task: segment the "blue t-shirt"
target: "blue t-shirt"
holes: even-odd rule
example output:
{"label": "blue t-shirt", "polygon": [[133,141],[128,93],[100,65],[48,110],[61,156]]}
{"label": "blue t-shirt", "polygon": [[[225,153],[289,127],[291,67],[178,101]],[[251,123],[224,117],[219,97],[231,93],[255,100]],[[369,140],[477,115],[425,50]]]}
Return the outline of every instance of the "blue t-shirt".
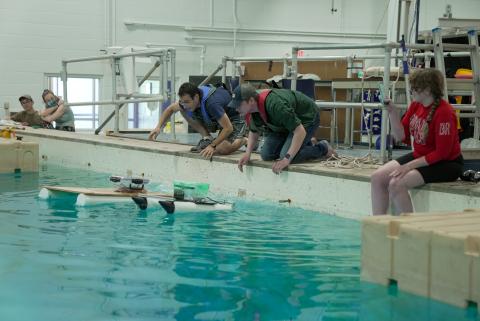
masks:
{"label": "blue t-shirt", "polygon": [[[228,105],[232,99],[230,94],[227,90],[222,87],[219,87],[209,96],[205,104],[206,111],[211,120],[216,122],[226,113],[229,119],[239,117],[238,113],[234,108],[228,107]],[[194,118],[203,119],[200,106],[194,112]]]}

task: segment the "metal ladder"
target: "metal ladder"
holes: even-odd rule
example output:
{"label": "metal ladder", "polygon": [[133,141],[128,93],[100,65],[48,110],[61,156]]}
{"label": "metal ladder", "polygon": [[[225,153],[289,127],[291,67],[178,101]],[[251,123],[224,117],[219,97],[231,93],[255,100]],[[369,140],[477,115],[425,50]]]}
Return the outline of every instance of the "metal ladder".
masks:
{"label": "metal ladder", "polygon": [[[479,139],[480,133],[479,127],[480,123],[480,55],[478,37],[478,31],[474,30],[471,30],[467,32],[469,44],[475,46],[469,49],[470,53],[470,58],[473,76],[472,82],[473,84],[473,97],[475,97],[475,105],[476,107],[474,121],[474,132],[473,136],[475,139]],[[446,97],[448,94],[447,82],[446,78],[444,56],[444,48],[442,38],[442,32],[441,28],[436,28],[432,30],[434,49],[434,56],[436,69],[440,70],[444,77],[444,91]]]}
{"label": "metal ladder", "polygon": [[[470,30],[468,33],[469,44],[476,46],[471,49],[470,58],[471,56],[471,62],[473,77],[473,85],[474,93],[473,98],[475,98],[475,104],[476,108],[475,113],[477,115],[474,119],[474,132],[473,137],[478,140],[480,137],[479,125],[480,125],[478,114],[479,114],[480,110],[480,55],[478,37],[478,30]],[[473,100],[472,98],[472,104]]]}

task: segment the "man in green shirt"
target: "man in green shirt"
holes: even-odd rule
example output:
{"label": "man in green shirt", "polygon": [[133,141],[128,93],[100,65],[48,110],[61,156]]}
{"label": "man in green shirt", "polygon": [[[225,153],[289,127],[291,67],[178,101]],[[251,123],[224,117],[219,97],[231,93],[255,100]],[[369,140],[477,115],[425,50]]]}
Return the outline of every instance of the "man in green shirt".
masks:
{"label": "man in green shirt", "polygon": [[11,118],[11,120],[22,123],[22,125],[27,126],[36,126],[43,127],[44,122],[38,112],[33,108],[34,101],[30,95],[26,94],[19,97],[19,101],[21,104],[24,110],[15,114]]}
{"label": "man in green shirt", "polygon": [[239,113],[246,118],[246,122],[250,129],[246,153],[238,162],[239,169],[243,172],[243,167],[249,160],[260,133],[264,133],[265,139],[261,152],[261,159],[267,161],[275,161],[272,168],[273,172],[278,174],[291,163],[300,163],[308,160],[329,157],[335,153],[327,141],[322,141],[315,145],[311,144],[311,139],[319,125],[319,114],[315,102],[301,92],[284,89],[277,89],[257,91],[249,84],[242,84],[235,89],[233,98],[229,106],[236,108]]}

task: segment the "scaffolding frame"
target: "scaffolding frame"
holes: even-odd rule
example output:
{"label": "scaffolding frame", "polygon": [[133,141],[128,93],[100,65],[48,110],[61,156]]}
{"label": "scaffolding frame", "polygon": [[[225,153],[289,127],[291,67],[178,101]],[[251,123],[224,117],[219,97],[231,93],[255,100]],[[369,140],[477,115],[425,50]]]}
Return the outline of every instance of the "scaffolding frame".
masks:
{"label": "scaffolding frame", "polygon": [[[63,97],[65,106],[106,105],[114,105],[115,109],[94,132],[97,136],[105,125],[114,117],[114,133],[119,134],[119,114],[120,110],[124,105],[129,103],[150,102],[159,102],[159,116],[161,113],[161,103],[170,99],[173,101],[176,97],[175,90],[175,59],[176,55],[174,47],[164,49],[131,51],[131,53],[116,54],[118,53],[62,60],[62,67],[61,78],[63,82]],[[110,62],[112,78],[111,99],[99,101],[68,103],[68,64],[84,62],[98,61],[109,60]],[[148,95],[135,93],[135,92],[126,94],[118,93],[117,86],[117,68],[121,60],[119,59],[132,57],[134,67],[132,71],[134,79],[137,77],[135,69],[136,57],[152,57],[156,58],[154,64],[143,77],[138,84],[140,87],[159,67],[160,71],[160,95]],[[172,115],[171,122],[175,124],[175,115]],[[172,132],[175,137],[175,126],[173,126]],[[170,79],[171,85],[169,89],[167,84]],[[118,98],[124,97],[123,100]]]}
{"label": "scaffolding frame", "polygon": [[[222,58],[222,82],[226,82],[228,63],[232,63],[232,71],[231,73],[233,77],[240,75],[239,68],[242,62],[283,62],[282,78],[290,78],[294,79],[292,75],[292,57],[288,56],[256,56],[234,57],[226,56]],[[347,106],[345,116],[345,133],[344,144],[353,147],[354,125],[355,120],[354,109],[360,105],[332,105],[327,103],[316,101],[317,107],[325,109],[329,109],[333,108],[333,114],[330,123],[330,142],[333,144],[338,134],[336,109],[343,108],[340,106]],[[308,56],[310,57],[297,57],[296,61],[347,61],[347,78],[353,78],[353,74],[354,64],[356,60],[364,60],[385,59],[385,55],[378,54],[352,55]],[[428,51],[426,52],[410,54],[409,57],[430,59],[434,57],[434,51]],[[470,52],[448,52],[444,53],[445,57],[466,57],[470,55]],[[391,56],[396,59],[403,59],[403,54],[397,53]],[[372,108],[377,108],[364,103],[363,106],[369,106]],[[335,92],[332,88],[332,96],[335,96]],[[295,82],[298,74],[295,73]],[[351,96],[351,92],[346,94]],[[380,44],[381,47],[386,44]]]}
{"label": "scaffolding frame", "polygon": [[[438,61],[443,62],[443,57],[446,55],[443,50],[447,49],[457,51],[463,51],[457,55],[470,55],[472,63],[472,69],[474,69],[474,76],[471,82],[473,86],[472,91],[476,95],[480,94],[480,78],[478,68],[480,63],[478,43],[478,33],[474,29],[468,32],[470,44],[457,44],[443,43],[441,40],[441,28],[436,28],[432,30],[437,40],[435,44],[419,44],[405,43],[405,48],[414,49],[428,50],[422,56],[429,57],[433,56],[436,60],[436,66]],[[401,44],[391,42],[389,43],[356,44],[342,45],[329,45],[302,47],[298,46],[292,47],[291,84],[291,89],[295,91],[298,74],[298,61],[302,59],[298,58],[299,50],[332,50],[355,49],[383,49],[385,54],[381,57],[384,58],[383,87],[386,91],[390,91],[390,71],[392,59],[399,55],[392,55],[392,50],[400,48]],[[383,163],[387,162],[386,155],[387,134],[390,125],[385,106],[381,103],[372,105],[373,108],[379,108],[381,112],[380,157],[380,162]],[[316,106],[327,108],[359,108],[367,105],[364,103],[356,103],[322,102]],[[476,96],[476,100],[474,108],[467,109],[476,111],[471,117],[475,118],[475,130],[474,137],[478,140],[479,130],[480,96]],[[385,96],[390,98],[390,92],[386,92]],[[444,69],[439,68],[445,77]],[[447,95],[447,90],[444,95]]]}
{"label": "scaffolding frame", "polygon": [[[222,60],[222,65],[224,65],[222,80],[222,82],[226,82],[227,68],[228,62],[232,62],[232,76],[235,77],[239,75],[239,68],[242,62],[282,62],[283,64],[282,78],[286,79],[291,77],[291,70],[292,58],[285,56],[281,57],[277,56],[244,57],[231,57],[225,56]],[[296,58],[300,61],[347,61],[347,78],[351,78],[353,76],[352,72],[353,66],[355,60],[374,59],[380,59],[384,57],[381,55],[360,55],[356,56],[352,55],[334,55],[330,56],[320,56],[302,57]],[[333,116],[331,117],[330,126],[325,128],[330,128],[330,140],[332,143],[336,135],[335,131],[337,130],[336,123],[337,122],[336,109],[333,109]],[[350,131],[350,127],[353,122],[353,119],[349,113],[347,113],[346,128],[346,133]],[[316,100],[318,108],[320,106]],[[331,95],[334,95],[333,91]]]}

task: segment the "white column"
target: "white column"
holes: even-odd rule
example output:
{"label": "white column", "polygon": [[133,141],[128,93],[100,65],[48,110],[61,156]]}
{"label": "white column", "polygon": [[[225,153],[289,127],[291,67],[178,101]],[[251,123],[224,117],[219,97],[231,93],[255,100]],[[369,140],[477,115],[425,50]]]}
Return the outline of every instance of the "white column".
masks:
{"label": "white column", "polygon": [[402,0],[389,0],[388,10],[387,27],[387,35],[386,33],[387,38],[386,42],[396,42],[398,41],[397,36],[397,26],[399,22],[398,19],[398,13],[400,2]]}

